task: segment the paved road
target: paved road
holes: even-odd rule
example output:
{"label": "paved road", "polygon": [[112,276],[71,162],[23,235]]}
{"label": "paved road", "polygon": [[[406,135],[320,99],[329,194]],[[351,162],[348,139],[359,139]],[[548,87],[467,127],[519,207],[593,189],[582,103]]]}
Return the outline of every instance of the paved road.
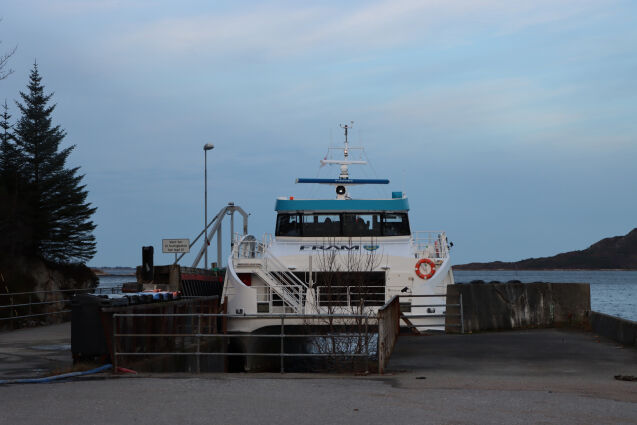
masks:
{"label": "paved road", "polygon": [[241,376],[216,376],[201,378],[137,378],[98,380],[42,385],[18,385],[0,388],[0,399],[4,407],[0,420],[1,424],[153,424],[295,424],[579,424],[637,424],[637,405],[635,401],[634,383],[622,383],[627,389],[632,388],[633,402],[574,391],[526,389],[522,382],[516,389],[480,388],[469,376],[463,380],[451,377],[448,384],[441,385],[406,377],[386,379],[316,377],[312,379],[296,376],[276,378],[259,375]]}
{"label": "paved road", "polygon": [[319,424],[596,424],[637,424],[637,382],[616,381],[614,374],[637,375],[637,349],[621,348],[612,342],[600,340],[590,333],[559,330],[534,331],[490,333],[459,336],[402,337],[390,365],[391,374],[383,376],[354,377],[326,375],[232,374],[150,376],[110,379],[93,378],[81,381],[51,384],[0,386],[0,424],[150,424]]}
{"label": "paved road", "polygon": [[54,372],[65,371],[72,367],[71,340],[71,323],[67,322],[62,324],[0,332],[0,379],[8,379],[49,375]]}

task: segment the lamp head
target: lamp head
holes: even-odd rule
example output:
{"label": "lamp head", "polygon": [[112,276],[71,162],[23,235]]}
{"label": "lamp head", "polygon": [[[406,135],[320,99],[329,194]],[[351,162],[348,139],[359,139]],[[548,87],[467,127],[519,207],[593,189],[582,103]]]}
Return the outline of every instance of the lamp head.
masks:
{"label": "lamp head", "polygon": [[215,145],[208,143],[204,145],[203,148],[204,151],[212,150],[215,147],[213,146]]}

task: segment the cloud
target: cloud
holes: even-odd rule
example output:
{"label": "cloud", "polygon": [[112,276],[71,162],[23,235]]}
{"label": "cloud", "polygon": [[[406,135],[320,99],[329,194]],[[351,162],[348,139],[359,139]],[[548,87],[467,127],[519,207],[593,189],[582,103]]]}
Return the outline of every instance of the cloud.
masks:
{"label": "cloud", "polygon": [[[503,78],[442,85],[397,97],[375,108],[377,114],[387,116],[390,121],[416,123],[431,129],[444,130],[451,134],[483,133],[484,130],[506,130],[523,131],[531,129],[537,130],[567,125],[581,118],[575,110],[561,109],[559,99],[572,93],[575,89],[571,87],[562,87],[555,89],[549,89],[532,80],[521,78]],[[545,108],[537,105],[552,105]]]}
{"label": "cloud", "polygon": [[486,0],[473,1],[411,0],[393,0],[354,5],[310,6],[293,7],[280,4],[253,7],[248,11],[239,10],[221,13],[158,19],[140,27],[136,27],[112,41],[117,46],[151,50],[174,54],[198,52],[203,55],[219,54],[236,55],[273,60],[309,55],[316,52],[332,54],[355,54],[361,51],[395,48],[404,45],[418,45],[444,42],[461,43],[468,42],[479,33],[498,35],[519,31],[534,25],[541,25],[582,15],[602,7],[609,7],[609,3],[596,0],[580,1],[570,0],[556,1],[540,0],[527,3]]}
{"label": "cloud", "polygon": [[123,9],[128,3],[121,0],[58,0],[54,1],[46,0],[35,0],[21,3],[33,3],[34,9],[44,15],[52,15],[60,17],[94,14],[119,9]]}

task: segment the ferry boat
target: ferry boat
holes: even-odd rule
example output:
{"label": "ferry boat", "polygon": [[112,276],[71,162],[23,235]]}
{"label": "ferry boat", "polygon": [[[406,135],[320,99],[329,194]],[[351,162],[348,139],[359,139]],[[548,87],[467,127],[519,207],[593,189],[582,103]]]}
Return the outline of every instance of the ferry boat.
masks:
{"label": "ferry boat", "polygon": [[[228,332],[257,332],[261,329],[281,323],[275,314],[305,315],[328,314],[373,314],[395,295],[400,295],[401,311],[419,330],[428,329],[444,330],[444,320],[446,287],[454,283],[446,234],[440,231],[411,231],[409,219],[409,203],[404,193],[395,191],[386,199],[354,199],[350,194],[351,188],[361,185],[388,185],[388,179],[358,179],[350,177],[350,166],[367,165],[366,156],[356,160],[352,154],[364,152],[363,147],[350,147],[348,139],[351,124],[341,126],[344,130],[344,147],[330,147],[321,165],[337,165],[339,170],[337,178],[298,178],[298,184],[318,184],[335,186],[336,197],[332,199],[299,199],[292,196],[277,198],[275,204],[276,222],[274,235],[267,234],[260,240],[251,235],[235,235],[225,277],[223,296],[227,298],[228,314],[260,317],[228,320]],[[295,323],[295,319],[285,319],[286,326]],[[333,159],[335,151],[343,158]],[[431,297],[421,298],[412,295],[427,295]]]}

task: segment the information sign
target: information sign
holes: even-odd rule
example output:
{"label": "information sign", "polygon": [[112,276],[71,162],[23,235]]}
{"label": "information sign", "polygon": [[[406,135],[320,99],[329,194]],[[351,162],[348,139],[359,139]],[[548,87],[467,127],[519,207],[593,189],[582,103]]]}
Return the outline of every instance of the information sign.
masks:
{"label": "information sign", "polygon": [[190,244],[189,239],[162,239],[162,253],[189,253],[190,249]]}

